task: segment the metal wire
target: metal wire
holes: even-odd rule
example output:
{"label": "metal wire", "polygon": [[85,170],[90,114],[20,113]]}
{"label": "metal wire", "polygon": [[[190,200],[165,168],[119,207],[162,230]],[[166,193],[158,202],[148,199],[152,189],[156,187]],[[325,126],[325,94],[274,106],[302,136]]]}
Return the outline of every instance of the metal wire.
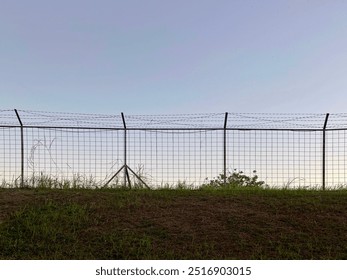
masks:
{"label": "metal wire", "polygon": [[107,115],[43,112],[19,110],[0,110],[0,184],[4,187],[23,185],[37,187],[47,183],[54,187],[98,187],[107,186],[156,187],[199,186],[217,178],[221,174],[240,172],[248,176],[256,175],[269,186],[278,187],[327,187],[331,188],[345,186],[347,177],[346,148],[347,114],[268,114],[230,113],[167,115]]}

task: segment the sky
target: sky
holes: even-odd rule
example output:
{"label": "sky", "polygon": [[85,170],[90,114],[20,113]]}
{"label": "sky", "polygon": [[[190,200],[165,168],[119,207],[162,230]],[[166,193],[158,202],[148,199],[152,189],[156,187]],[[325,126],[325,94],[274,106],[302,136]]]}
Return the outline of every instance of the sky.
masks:
{"label": "sky", "polygon": [[58,0],[0,0],[0,110],[11,109],[85,113],[116,114],[123,112],[130,114],[170,114],[224,112],[265,113],[346,113],[347,97],[347,1],[341,0],[169,0]]}

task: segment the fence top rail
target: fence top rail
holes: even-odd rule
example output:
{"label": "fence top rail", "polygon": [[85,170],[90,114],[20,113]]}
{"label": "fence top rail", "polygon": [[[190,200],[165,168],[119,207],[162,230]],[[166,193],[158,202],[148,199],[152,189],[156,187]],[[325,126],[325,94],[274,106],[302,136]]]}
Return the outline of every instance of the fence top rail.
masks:
{"label": "fence top rail", "polygon": [[232,130],[291,130],[295,131],[300,130],[313,131],[326,129],[327,130],[342,130],[347,129],[347,113],[329,114],[329,120],[325,123],[327,114],[313,113],[300,114],[282,113],[218,113],[184,114],[152,115],[129,115],[121,113],[112,115],[104,114],[92,114],[72,113],[50,112],[39,111],[17,110],[18,117],[15,110],[0,110],[0,127],[20,127],[19,117],[23,127],[44,128],[70,128],[93,129],[112,129],[123,130],[126,123],[126,129],[155,130],[177,130],[181,129],[204,130],[217,130],[221,129]]}

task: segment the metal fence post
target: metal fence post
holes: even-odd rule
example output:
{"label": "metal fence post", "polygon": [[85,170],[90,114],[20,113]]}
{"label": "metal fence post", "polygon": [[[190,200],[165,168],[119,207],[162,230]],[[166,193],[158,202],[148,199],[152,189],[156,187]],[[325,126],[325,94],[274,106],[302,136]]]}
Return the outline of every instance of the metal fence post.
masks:
{"label": "metal fence post", "polygon": [[21,186],[23,189],[24,185],[24,135],[23,124],[19,115],[18,111],[15,108],[14,110],[15,112],[17,117],[20,124],[21,130]]}
{"label": "metal fence post", "polygon": [[323,190],[325,190],[326,180],[326,128],[328,120],[329,114],[328,112],[326,115],[324,124],[323,129],[323,149],[322,154],[323,152],[322,167],[322,186]]}
{"label": "metal fence post", "polygon": [[224,179],[224,186],[226,186],[227,176],[226,178],[227,172],[227,154],[226,156],[227,148],[227,128],[226,130],[227,126],[228,112],[225,113],[224,126],[224,148],[223,155]]}
{"label": "metal fence post", "polygon": [[131,184],[128,171],[127,158],[127,129],[125,120],[125,116],[124,116],[123,112],[121,112],[122,122],[123,120],[124,132],[124,185],[126,188],[127,184],[127,180],[130,188],[131,188]]}

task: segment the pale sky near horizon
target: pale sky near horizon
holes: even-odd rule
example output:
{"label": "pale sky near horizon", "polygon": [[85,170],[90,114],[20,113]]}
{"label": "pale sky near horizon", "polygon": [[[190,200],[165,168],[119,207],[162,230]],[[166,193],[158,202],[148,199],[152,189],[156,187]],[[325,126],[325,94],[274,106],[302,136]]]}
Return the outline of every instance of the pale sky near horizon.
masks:
{"label": "pale sky near horizon", "polygon": [[131,114],[156,114],[220,112],[237,112],[334,113],[347,112],[347,1],[337,0],[324,1],[320,0],[169,0],[128,0],[124,1],[108,0],[61,0],[57,1],[39,0],[24,1],[0,0],[0,109],[18,109],[48,111],[117,114],[122,111]]}

